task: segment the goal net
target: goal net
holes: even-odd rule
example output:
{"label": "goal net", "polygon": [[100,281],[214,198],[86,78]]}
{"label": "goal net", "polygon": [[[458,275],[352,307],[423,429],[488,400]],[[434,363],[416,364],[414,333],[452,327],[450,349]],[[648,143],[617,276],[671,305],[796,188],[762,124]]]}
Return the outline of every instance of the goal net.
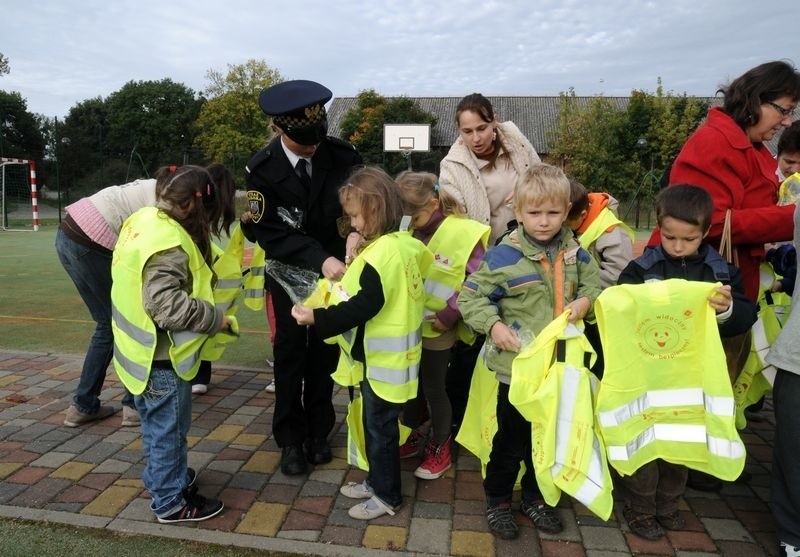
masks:
{"label": "goal net", "polygon": [[0,157],[0,227],[4,230],[30,230],[37,231],[39,227],[38,208],[38,202],[35,165],[33,161]]}

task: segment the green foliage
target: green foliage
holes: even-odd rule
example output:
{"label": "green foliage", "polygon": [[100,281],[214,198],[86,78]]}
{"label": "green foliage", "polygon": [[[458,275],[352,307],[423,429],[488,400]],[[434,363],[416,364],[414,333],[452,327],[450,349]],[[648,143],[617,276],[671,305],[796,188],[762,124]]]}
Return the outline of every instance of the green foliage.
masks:
{"label": "green foliage", "polygon": [[224,74],[215,70],[209,70],[206,75],[209,82],[204,93],[209,97],[200,110],[196,124],[197,135],[194,144],[201,149],[208,160],[227,164],[232,170],[237,179],[241,179],[241,171],[250,155],[264,145],[267,132],[268,118],[259,107],[258,96],[263,89],[283,81],[281,74],[276,70],[270,68],[264,60],[251,59],[243,64],[228,65],[228,71]]}
{"label": "green foliage", "polygon": [[110,156],[116,158],[128,158],[134,162],[138,161],[146,172],[152,172],[161,165],[182,162],[184,154],[194,139],[194,124],[203,101],[195,97],[194,90],[166,78],[159,81],[129,81],[118,91],[111,94],[106,101],[108,127],[106,141]]}
{"label": "green foliage", "polygon": [[1,53],[0,54],[0,75],[2,75],[10,73],[10,67],[8,58],[6,57]]}
{"label": "green foliage", "polygon": [[708,108],[707,103],[694,97],[664,93],[660,79],[655,94],[638,90],[632,91],[626,110],[620,110],[608,98],[597,96],[582,104],[572,89],[560,95],[560,110],[555,129],[550,130],[551,146],[549,155],[564,167],[567,173],[594,191],[606,191],[620,199],[630,199],[637,195],[654,194],[664,169],[675,157],[686,140],[702,121]]}
{"label": "green foliage", "polygon": [[25,159],[39,161],[43,158],[45,149],[45,140],[39,127],[39,123],[36,116],[28,111],[26,102],[18,92],[7,92],[0,90],[0,156]]}
{"label": "green foliage", "polygon": [[[342,122],[342,135],[358,149],[366,164],[378,165],[384,168],[390,175],[394,175],[408,168],[408,161],[399,153],[386,153],[383,149],[383,132],[385,124],[429,124],[433,128],[437,121],[435,117],[421,109],[413,100],[402,96],[388,99],[371,89],[358,93],[356,107],[347,113]],[[427,153],[411,153],[413,169],[435,172],[441,157],[437,152],[432,151]]]}

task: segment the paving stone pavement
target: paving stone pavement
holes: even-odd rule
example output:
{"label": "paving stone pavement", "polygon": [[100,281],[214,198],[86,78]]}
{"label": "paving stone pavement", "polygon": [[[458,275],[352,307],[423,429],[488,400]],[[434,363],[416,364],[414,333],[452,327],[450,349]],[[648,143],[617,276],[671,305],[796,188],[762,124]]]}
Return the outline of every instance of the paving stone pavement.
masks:
{"label": "paving stone pavement", "polygon": [[[199,470],[198,483],[201,493],[222,499],[226,508],[222,514],[205,522],[182,525],[158,525],[149,509],[149,498],[140,478],[144,464],[138,428],[121,428],[121,414],[76,429],[63,426],[64,415],[81,370],[82,356],[0,351],[0,516],[12,517],[308,555],[431,555],[561,557],[617,557],[627,555],[654,555],[692,557],[715,555],[755,557],[776,555],[775,529],[768,506],[768,487],[774,424],[769,398],[762,414],[764,421],[754,423],[741,434],[749,452],[746,469],[753,477],[748,483],[729,483],[718,494],[687,490],[680,507],[687,529],[670,533],[656,543],[630,534],[618,502],[611,520],[603,521],[566,496],[558,506],[566,529],[558,535],[539,534],[528,520],[517,513],[521,536],[515,541],[496,540],[486,527],[479,461],[461,449],[456,466],[436,481],[417,480],[412,473],[418,462],[403,460],[404,504],[396,515],[365,522],[350,519],[346,510],[355,503],[337,492],[346,481],[362,481],[364,473],[347,465],[345,453],[347,390],[336,392],[337,429],[332,433],[333,461],[301,477],[287,477],[279,471],[280,452],[271,435],[273,395],[263,389],[272,377],[266,370],[215,368],[208,394],[193,397],[193,424],[189,434],[189,465]],[[102,398],[119,406],[123,388],[111,371]]]}

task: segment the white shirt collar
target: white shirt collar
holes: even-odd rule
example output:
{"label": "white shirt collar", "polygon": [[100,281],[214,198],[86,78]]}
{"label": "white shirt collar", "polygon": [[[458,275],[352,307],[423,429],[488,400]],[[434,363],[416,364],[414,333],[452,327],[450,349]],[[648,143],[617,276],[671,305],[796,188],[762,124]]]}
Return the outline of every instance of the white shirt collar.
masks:
{"label": "white shirt collar", "polygon": [[311,160],[306,158],[300,157],[289,149],[284,142],[283,136],[281,136],[281,145],[292,167],[296,167],[297,162],[302,158],[308,163],[307,170],[310,176],[312,165]]}

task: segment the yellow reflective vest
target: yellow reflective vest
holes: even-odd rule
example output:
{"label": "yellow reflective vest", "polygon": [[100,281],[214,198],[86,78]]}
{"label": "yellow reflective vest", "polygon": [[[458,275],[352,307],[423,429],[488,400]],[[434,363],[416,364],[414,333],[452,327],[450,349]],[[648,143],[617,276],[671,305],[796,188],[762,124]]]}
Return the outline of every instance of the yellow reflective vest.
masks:
{"label": "yellow reflective vest", "polygon": [[[157,342],[157,327],[143,307],[141,293],[143,288],[142,273],[149,258],[157,252],[179,247],[189,256],[189,267],[193,281],[191,296],[214,305],[212,286],[213,274],[199,250],[187,232],[175,221],[152,206],[136,211],[123,225],[113,254],[112,265],[112,327],[114,338],[114,367],[125,387],[135,395],[141,394],[146,387]],[[186,381],[191,380],[196,374],[200,364],[200,354],[202,346],[208,335],[189,331],[169,331],[171,346],[169,350],[170,359],[177,374]]]}
{"label": "yellow reflective vest", "polygon": [[578,241],[583,248],[591,253],[590,248],[600,237],[606,231],[611,227],[618,226],[627,232],[631,239],[631,243],[635,243],[635,235],[631,228],[623,222],[614,214],[612,210],[606,207],[598,215],[595,219],[578,238]]}
{"label": "yellow reflective vest", "polygon": [[791,305],[791,296],[783,292],[770,292],[771,282],[777,278],[770,263],[762,263],[761,272],[764,279],[760,287],[758,302],[758,317],[751,330],[752,341],[749,354],[741,372],[736,379],[733,388],[736,407],[736,424],[738,429],[744,429],[747,424],[744,410],[772,390],[777,369],[765,361],[772,344],[777,338],[790,313]]}
{"label": "yellow reflective vest", "polygon": [[606,359],[604,376],[599,391],[596,408],[597,418],[606,447],[609,463],[623,475],[631,474],[644,464],[658,458],[705,472],[724,480],[735,480],[740,474],[745,464],[745,449],[735,427],[733,395],[714,311],[706,301],[720,284],[672,279],[652,283],[613,286],[603,291],[594,305]]}
{"label": "yellow reflective vest", "polygon": [[588,369],[597,355],[588,340],[577,326],[568,323],[569,312],[565,312],[543,329],[531,344],[523,348],[512,364],[509,400],[531,424],[532,442],[532,460],[537,481],[546,502],[553,507],[558,504],[562,491],[569,494],[602,519],[608,520],[613,508],[612,483],[603,442],[597,431],[594,415],[594,403],[598,380]]}
{"label": "yellow reflective vest", "polygon": [[244,255],[244,236],[239,225],[232,233],[228,243],[224,250],[212,242],[212,248],[214,256],[212,267],[217,279],[213,292],[216,307],[225,315],[232,317],[230,331],[221,331],[209,338],[203,346],[201,354],[202,360],[213,361],[219,360],[228,344],[238,339],[238,322],[234,316],[238,308],[238,299],[242,291],[243,284],[242,269],[242,263]]}
{"label": "yellow reflective vest", "polygon": [[365,264],[369,263],[379,273],[385,303],[378,313],[364,325],[365,370],[352,357],[352,349],[356,334],[356,328],[332,338],[341,348],[339,365],[333,375],[334,380],[343,385],[356,385],[362,376],[367,379],[377,395],[390,402],[403,403],[417,396],[419,365],[421,356],[422,320],[425,297],[422,275],[427,271],[432,259],[430,251],[407,231],[384,234],[367,246],[351,263],[340,282],[334,285],[330,295],[330,305],[335,305],[349,299],[360,290],[360,276]]}
{"label": "yellow reflective vest", "polygon": [[264,307],[265,269],[266,255],[264,250],[257,243],[253,246],[250,264],[249,271],[244,277],[244,304],[251,310],[260,310]]}
{"label": "yellow reflective vest", "polygon": [[[474,220],[465,217],[447,216],[442,222],[427,244],[428,249],[433,253],[433,263],[429,268],[424,280],[426,296],[423,325],[423,336],[427,338],[437,337],[441,334],[432,328],[431,319],[441,310],[446,307],[449,299],[461,290],[466,274],[466,265],[473,250],[479,241],[486,250],[491,228]],[[471,345],[475,339],[475,334],[465,326],[463,320],[459,320],[456,331],[459,339]]]}
{"label": "yellow reflective vest", "polygon": [[[363,419],[363,397],[360,396],[349,402],[346,422],[348,430],[347,441],[347,458],[348,464],[355,466],[365,471],[369,471],[369,463],[367,457]],[[408,427],[404,425],[398,419],[399,435],[399,445],[404,444],[412,430]]]}

